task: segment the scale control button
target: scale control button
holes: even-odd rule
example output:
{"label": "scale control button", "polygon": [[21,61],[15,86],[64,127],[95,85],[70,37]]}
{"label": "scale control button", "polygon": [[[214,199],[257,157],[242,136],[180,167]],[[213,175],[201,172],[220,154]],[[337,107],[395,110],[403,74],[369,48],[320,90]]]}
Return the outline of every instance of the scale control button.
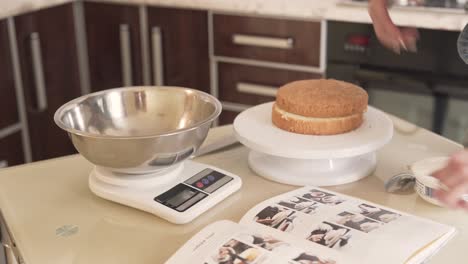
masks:
{"label": "scale control button", "polygon": [[212,193],[226,184],[232,180],[233,180],[233,178],[229,176],[221,174],[222,175],[223,175],[210,185],[205,188],[204,191],[211,194]]}
{"label": "scale control button", "polygon": [[226,184],[233,179],[233,178],[222,173],[211,169],[207,168],[188,179],[184,183],[192,186],[207,193],[212,193]]}

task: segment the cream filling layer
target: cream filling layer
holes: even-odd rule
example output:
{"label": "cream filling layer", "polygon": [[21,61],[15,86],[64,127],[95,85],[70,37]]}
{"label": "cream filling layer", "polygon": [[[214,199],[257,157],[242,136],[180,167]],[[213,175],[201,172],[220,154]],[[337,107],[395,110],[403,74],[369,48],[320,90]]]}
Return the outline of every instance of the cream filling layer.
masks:
{"label": "cream filling layer", "polygon": [[282,117],[286,119],[286,120],[293,119],[304,121],[334,121],[345,120],[352,117],[356,117],[362,114],[356,114],[348,116],[342,117],[331,117],[325,118],[309,117],[303,116],[288,112],[282,109],[275,104],[274,105],[275,110],[280,113]]}

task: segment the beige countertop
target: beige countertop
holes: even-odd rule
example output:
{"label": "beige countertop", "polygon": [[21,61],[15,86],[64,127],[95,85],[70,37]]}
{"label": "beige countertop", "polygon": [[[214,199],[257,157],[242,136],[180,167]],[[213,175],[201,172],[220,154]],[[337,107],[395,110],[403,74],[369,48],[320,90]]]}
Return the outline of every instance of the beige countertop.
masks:
{"label": "beige countertop", "polygon": [[[150,214],[102,199],[92,194],[88,187],[88,176],[93,166],[80,156],[76,155],[19,166],[0,170],[0,207],[13,236],[27,264],[57,264],[130,263],[149,264],[162,263],[195,233],[208,224],[221,219],[239,220],[243,214],[257,203],[275,195],[291,190],[297,187],[275,183],[257,176],[248,168],[247,161],[248,150],[244,147],[238,147],[230,150],[200,157],[197,161],[213,165],[238,175],[244,180],[242,189],[189,224],[183,225],[174,225]],[[335,191],[361,198],[456,227],[459,233],[441,252],[434,257],[431,263],[459,263],[468,242],[468,216],[465,212],[449,210],[432,205],[424,201],[415,194],[401,195],[384,193],[383,181],[395,173],[403,171],[407,165],[417,160],[433,156],[446,155],[460,149],[460,145],[393,117],[395,128],[395,134],[391,142],[378,152],[378,165],[374,173],[368,177],[354,183],[328,188]],[[233,131],[231,125],[211,130],[206,142],[210,142]],[[67,237],[56,236],[56,229],[65,225],[73,225],[78,227],[78,233]]]}
{"label": "beige countertop", "polygon": [[[221,12],[232,12],[244,14],[265,15],[269,16],[295,18],[300,19],[320,19],[366,23],[370,23],[370,19],[365,6],[352,7],[341,4],[341,0],[94,0],[92,1],[132,4],[142,4],[211,10]],[[416,11],[410,10],[391,9],[391,15],[395,23],[402,26],[411,26],[425,28],[460,31],[468,22],[468,14],[458,14],[447,12],[433,12],[429,10]],[[0,18],[16,15],[55,5],[76,1],[77,0],[2,0],[0,4]]]}

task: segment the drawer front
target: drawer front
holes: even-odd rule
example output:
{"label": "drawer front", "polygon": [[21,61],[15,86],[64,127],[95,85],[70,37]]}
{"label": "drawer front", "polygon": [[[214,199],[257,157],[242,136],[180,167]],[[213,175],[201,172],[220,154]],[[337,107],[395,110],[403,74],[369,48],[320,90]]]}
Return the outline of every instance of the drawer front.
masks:
{"label": "drawer front", "polygon": [[265,18],[259,18],[228,15],[214,15],[213,22],[214,28],[214,49],[215,55],[267,61],[320,67],[320,22],[301,21]]}
{"label": "drawer front", "polygon": [[235,121],[234,120],[240,112],[228,110],[223,110],[219,118],[219,125],[226,125],[231,124]]}
{"label": "drawer front", "polygon": [[24,163],[24,159],[22,143],[21,132],[17,132],[15,133],[0,139],[0,168],[16,165]]}
{"label": "drawer front", "polygon": [[219,75],[219,81],[218,85],[219,91],[219,98],[224,101],[249,105],[255,105],[275,100],[275,96],[277,88],[289,82],[304,79],[314,79],[321,78],[322,75],[313,73],[274,69],[225,63],[219,63],[218,67]]}

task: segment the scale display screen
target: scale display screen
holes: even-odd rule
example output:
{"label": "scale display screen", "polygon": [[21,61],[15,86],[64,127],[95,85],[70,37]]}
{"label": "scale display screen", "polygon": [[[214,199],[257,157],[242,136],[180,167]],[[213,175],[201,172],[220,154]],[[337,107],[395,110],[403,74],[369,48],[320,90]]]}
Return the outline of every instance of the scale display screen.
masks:
{"label": "scale display screen", "polygon": [[180,183],[164,193],[154,198],[154,200],[177,211],[182,212],[186,210],[195,204],[203,199],[208,196],[208,195],[193,188],[184,184]]}
{"label": "scale display screen", "polygon": [[177,207],[194,196],[197,193],[194,190],[186,188],[187,189],[184,189],[168,200],[166,202],[169,206],[175,208]]}
{"label": "scale display screen", "polygon": [[155,201],[160,203],[177,211],[182,212],[188,209],[194,205],[226,184],[232,180],[233,178],[222,173],[211,169],[205,169],[196,174],[184,182],[178,184],[169,190],[154,198]]}

